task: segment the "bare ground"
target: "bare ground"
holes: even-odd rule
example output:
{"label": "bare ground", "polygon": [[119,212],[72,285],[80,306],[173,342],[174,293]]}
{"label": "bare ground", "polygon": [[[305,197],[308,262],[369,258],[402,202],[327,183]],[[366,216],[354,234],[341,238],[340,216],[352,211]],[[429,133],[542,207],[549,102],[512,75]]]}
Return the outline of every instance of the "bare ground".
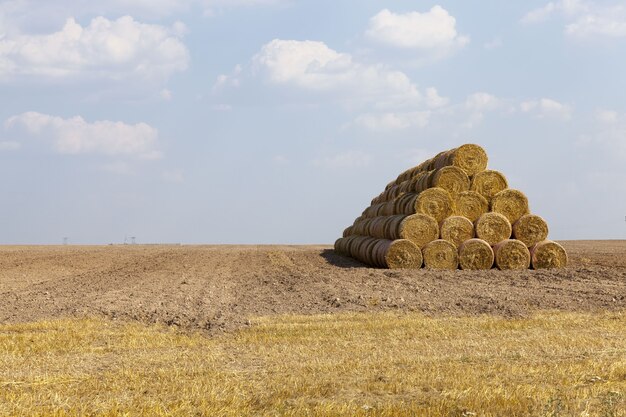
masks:
{"label": "bare ground", "polygon": [[564,241],[571,264],[562,270],[496,271],[469,271],[385,270],[368,268],[353,260],[337,255],[327,246],[0,246],[0,323],[29,321],[66,317],[100,316],[160,323],[213,332],[246,326],[250,317],[289,313],[306,314],[342,311],[421,311],[429,315],[464,315],[495,314],[510,317],[527,315],[533,311],[551,309],[575,311],[626,310],[626,241]]}

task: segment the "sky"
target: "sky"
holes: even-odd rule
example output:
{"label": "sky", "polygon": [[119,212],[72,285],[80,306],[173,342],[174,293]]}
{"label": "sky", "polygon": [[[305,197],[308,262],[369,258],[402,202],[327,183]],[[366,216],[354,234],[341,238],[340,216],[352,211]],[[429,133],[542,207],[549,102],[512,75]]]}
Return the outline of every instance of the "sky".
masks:
{"label": "sky", "polygon": [[406,169],[445,150],[467,143],[481,144],[489,155],[489,167],[505,173],[511,186],[527,194],[531,211],[547,219],[552,239],[626,239],[626,3],[613,0],[452,1],[142,0],[0,0],[0,244],[81,244],[121,243],[133,235],[138,243],[292,244],[333,243],[389,181]]}

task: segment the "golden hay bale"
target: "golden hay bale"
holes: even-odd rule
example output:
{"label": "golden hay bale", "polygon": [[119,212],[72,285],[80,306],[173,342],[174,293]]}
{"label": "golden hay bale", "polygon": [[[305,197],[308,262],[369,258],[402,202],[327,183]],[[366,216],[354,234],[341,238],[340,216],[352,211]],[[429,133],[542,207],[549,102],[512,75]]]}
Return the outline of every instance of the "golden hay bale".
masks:
{"label": "golden hay bale", "polygon": [[461,169],[455,166],[447,166],[440,169],[430,172],[428,176],[428,187],[438,187],[444,189],[454,196],[461,192],[469,190],[470,184],[470,180],[467,174]]}
{"label": "golden hay bale", "polygon": [[502,214],[494,212],[489,212],[482,215],[475,223],[475,231],[476,237],[484,240],[492,246],[511,237],[512,229],[511,225],[507,218]]}
{"label": "golden hay bale", "polygon": [[478,192],[486,198],[490,199],[499,192],[508,188],[508,183],[506,177],[498,171],[492,170],[485,170],[474,175],[471,181],[470,190]]}
{"label": "golden hay bale", "polygon": [[526,245],[522,241],[514,239],[508,239],[498,243],[494,246],[495,262],[496,266],[501,270],[507,270],[528,269],[530,266],[530,253]]}
{"label": "golden hay bale", "polygon": [[455,201],[455,214],[465,217],[474,222],[482,215],[489,211],[489,203],[487,199],[477,192],[473,191],[465,191],[457,194]]}
{"label": "golden hay bale", "polygon": [[439,234],[439,227],[437,221],[433,218],[427,215],[420,213],[407,216],[397,225],[392,223],[388,224],[390,228],[388,236],[391,239],[405,239],[409,240],[415,244],[420,248],[424,247],[428,243],[438,238]]}
{"label": "golden hay bale", "polygon": [[409,200],[408,204],[402,208],[405,210],[403,212],[407,214],[420,213],[428,215],[432,217],[438,222],[442,221],[453,213],[454,207],[454,202],[451,196],[446,190],[436,187],[425,190],[418,195],[413,199]]}
{"label": "golden hay bale", "polygon": [[474,237],[474,224],[468,219],[462,216],[450,216],[441,223],[440,232],[441,238],[454,244],[457,248],[465,241]]}
{"label": "golden hay bale", "polygon": [[393,240],[380,239],[373,248],[372,257],[378,266],[394,269],[414,269],[421,268],[423,262],[421,250],[412,242],[405,239]]}
{"label": "golden hay bale", "polygon": [[527,247],[531,247],[547,238],[548,234],[548,226],[546,221],[540,216],[532,214],[528,214],[523,216],[513,224],[512,228],[513,230],[513,237],[523,242]]}
{"label": "golden hay bale", "polygon": [[553,268],[561,268],[567,265],[568,258],[565,249],[559,244],[553,241],[545,240],[536,244],[530,249],[531,257],[531,264],[534,269]]}
{"label": "golden hay bale", "polygon": [[456,246],[447,240],[439,239],[427,244],[422,250],[425,267],[429,269],[449,269],[453,270],[458,268],[458,254]]}
{"label": "golden hay bale", "polygon": [[524,215],[529,213],[528,199],[521,191],[512,189],[506,189],[496,194],[491,200],[491,211],[503,214],[513,224]]}
{"label": "golden hay bale", "polygon": [[461,169],[469,176],[471,176],[486,169],[488,161],[487,155],[483,148],[474,144],[466,144],[457,148],[438,154],[431,162],[431,169],[438,169],[447,166],[455,166]]}
{"label": "golden hay bale", "polygon": [[487,270],[492,268],[494,261],[494,251],[488,243],[482,239],[474,238],[463,242],[459,248],[459,264],[462,270]]}

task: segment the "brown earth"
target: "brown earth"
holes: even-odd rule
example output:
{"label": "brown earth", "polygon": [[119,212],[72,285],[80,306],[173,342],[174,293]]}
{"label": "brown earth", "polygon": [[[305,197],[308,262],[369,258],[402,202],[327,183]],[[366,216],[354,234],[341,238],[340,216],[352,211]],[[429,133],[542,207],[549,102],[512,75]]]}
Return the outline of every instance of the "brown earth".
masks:
{"label": "brown earth", "polygon": [[445,271],[373,269],[336,254],[327,246],[30,246],[0,246],[0,323],[29,321],[65,317],[100,316],[162,323],[213,332],[246,326],[250,317],[289,313],[306,314],[345,311],[421,311],[426,314],[463,315],[494,314],[513,317],[526,315],[534,311],[550,309],[577,311],[618,310],[626,309],[626,241],[562,241],[570,256],[570,265],[562,270],[491,271]]}

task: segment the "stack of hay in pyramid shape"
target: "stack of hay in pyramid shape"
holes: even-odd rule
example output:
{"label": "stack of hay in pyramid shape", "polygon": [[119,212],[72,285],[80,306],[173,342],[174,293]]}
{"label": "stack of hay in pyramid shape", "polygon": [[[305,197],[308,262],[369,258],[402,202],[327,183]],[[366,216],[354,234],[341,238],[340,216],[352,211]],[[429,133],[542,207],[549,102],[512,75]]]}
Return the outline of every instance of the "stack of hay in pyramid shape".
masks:
{"label": "stack of hay in pyramid shape", "polygon": [[527,197],[520,191],[508,188],[506,177],[498,171],[486,169],[488,158],[483,148],[474,144],[468,144],[443,152],[402,173],[380,193],[335,243],[335,251],[372,266],[387,268],[415,268],[476,270],[496,267],[502,270],[535,268],[557,268],[566,266],[568,256],[562,246],[548,239],[548,226],[544,219],[530,212]]}

